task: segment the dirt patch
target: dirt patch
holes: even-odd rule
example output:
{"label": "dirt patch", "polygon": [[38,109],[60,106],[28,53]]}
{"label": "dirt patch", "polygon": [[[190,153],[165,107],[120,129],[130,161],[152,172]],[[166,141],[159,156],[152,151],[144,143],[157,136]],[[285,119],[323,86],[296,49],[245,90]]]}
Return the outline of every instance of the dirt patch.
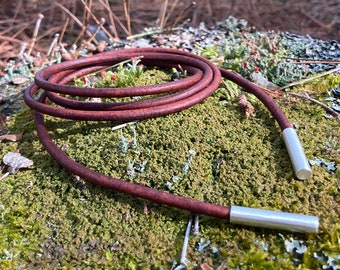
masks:
{"label": "dirt patch", "polygon": [[[96,25],[95,19],[105,18],[105,28],[114,35],[118,36],[123,39],[132,34],[140,33],[146,27],[158,27],[171,28],[189,19],[191,25],[197,27],[200,22],[205,22],[207,26],[212,26],[230,16],[247,20],[250,25],[254,26],[259,30],[271,30],[289,32],[302,35],[310,35],[315,38],[327,40],[339,40],[340,33],[339,20],[337,13],[340,4],[335,0],[319,1],[315,0],[291,1],[244,0],[238,1],[219,1],[215,0],[203,1],[196,1],[196,5],[189,1],[168,1],[152,0],[147,2],[137,1],[124,9],[123,1],[110,1],[110,10],[106,9],[103,1],[94,2],[91,6],[91,14],[84,12],[85,8],[81,1],[72,1],[62,0],[57,3],[34,0],[26,1],[4,1],[0,5],[0,59],[7,59],[11,57],[16,57],[23,42],[31,43],[35,22],[40,12],[44,17],[34,50],[46,53],[49,44],[55,33],[61,32],[71,14],[75,15],[67,24],[65,35],[65,41],[78,35],[82,25]],[[169,4],[165,7],[164,2]],[[79,21],[74,20],[75,16]]]}

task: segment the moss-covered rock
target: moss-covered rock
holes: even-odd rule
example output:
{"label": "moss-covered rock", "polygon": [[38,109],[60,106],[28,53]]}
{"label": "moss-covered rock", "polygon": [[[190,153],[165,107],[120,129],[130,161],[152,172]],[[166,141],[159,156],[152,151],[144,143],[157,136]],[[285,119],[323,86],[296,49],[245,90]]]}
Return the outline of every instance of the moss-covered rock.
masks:
{"label": "moss-covered rock", "polygon": [[[193,269],[204,261],[215,268],[223,263],[227,269],[237,268],[244,269],[315,269],[327,264],[327,258],[340,255],[339,238],[340,229],[339,216],[339,169],[332,173],[328,172],[325,167],[313,167],[313,176],[304,182],[294,178],[291,164],[277,125],[267,110],[258,102],[254,103],[255,115],[246,120],[235,99],[221,100],[225,89],[221,88],[211,97],[200,104],[177,114],[146,120],[119,130],[111,130],[118,123],[69,121],[46,117],[47,126],[53,139],[72,158],[98,172],[132,182],[184,196],[222,205],[238,205],[320,216],[322,226],[318,235],[306,235],[231,225],[224,221],[202,216],[200,220],[200,235],[189,239],[188,268]],[[18,149],[20,153],[34,161],[34,167],[9,176],[0,182],[0,269],[11,269],[170,269],[174,260],[179,260],[185,229],[190,213],[156,204],[89,184],[61,168],[46,152],[40,144],[33,129],[31,112],[27,108],[16,115],[10,125],[10,130],[24,132],[24,139],[18,143],[1,142],[1,154]],[[321,109],[310,103],[287,95],[277,101],[292,123],[299,127],[298,132],[308,159],[319,157],[339,164],[340,127],[337,120],[325,118]],[[284,242],[291,238],[301,240],[308,249],[302,254],[287,249]],[[163,80],[168,80],[169,74],[150,70],[145,76],[164,76]],[[211,241],[205,248],[197,249],[201,239]],[[122,152],[122,142],[131,142]],[[323,85],[324,93],[328,91],[328,85]],[[191,150],[195,151],[188,162]]]}

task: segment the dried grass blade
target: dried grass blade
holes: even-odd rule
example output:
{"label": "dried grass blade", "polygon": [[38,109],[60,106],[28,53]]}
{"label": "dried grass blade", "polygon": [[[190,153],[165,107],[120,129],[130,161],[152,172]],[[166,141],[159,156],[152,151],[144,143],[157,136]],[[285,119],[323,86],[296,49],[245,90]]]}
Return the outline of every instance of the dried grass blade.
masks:
{"label": "dried grass blade", "polygon": [[165,17],[167,9],[168,4],[168,0],[165,0],[162,6],[161,6],[159,18],[160,16],[160,19],[159,28],[162,29],[163,29],[166,22]]}
{"label": "dried grass blade", "polygon": [[124,11],[127,24],[128,35],[130,36],[131,34],[131,25],[130,8],[130,0],[123,0]]}

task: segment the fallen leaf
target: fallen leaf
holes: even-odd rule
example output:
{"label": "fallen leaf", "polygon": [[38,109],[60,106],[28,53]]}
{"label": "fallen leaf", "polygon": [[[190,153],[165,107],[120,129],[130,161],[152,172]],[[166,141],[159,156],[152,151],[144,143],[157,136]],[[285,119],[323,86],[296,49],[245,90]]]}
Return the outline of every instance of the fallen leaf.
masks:
{"label": "fallen leaf", "polygon": [[254,114],[255,109],[254,108],[251,104],[247,99],[245,95],[241,95],[239,98],[238,103],[239,108],[243,110],[245,112],[246,116],[247,119]]}
{"label": "fallen leaf", "polygon": [[23,156],[19,153],[15,152],[9,152],[3,157],[3,161],[8,167],[8,172],[12,174],[16,174],[20,168],[26,168],[33,165],[33,161]]}
{"label": "fallen leaf", "polygon": [[3,140],[8,140],[14,142],[18,141],[22,139],[22,133],[18,134],[11,134],[1,135],[0,138],[0,143]]}
{"label": "fallen leaf", "polygon": [[200,265],[200,269],[203,270],[213,270],[213,268],[206,263],[204,263]]}

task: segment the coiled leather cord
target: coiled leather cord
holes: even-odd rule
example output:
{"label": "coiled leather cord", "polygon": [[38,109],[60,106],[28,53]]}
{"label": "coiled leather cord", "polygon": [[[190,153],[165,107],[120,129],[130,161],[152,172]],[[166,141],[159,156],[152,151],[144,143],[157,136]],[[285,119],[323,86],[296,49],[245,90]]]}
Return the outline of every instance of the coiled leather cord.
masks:
{"label": "coiled leather cord", "polygon": [[[62,166],[73,173],[94,184],[142,198],[153,202],[187,210],[191,212],[229,220],[230,216],[230,207],[222,206],[183,197],[125,181],[100,174],[76,162],[65,154],[58,146],[54,144],[44,124],[43,114],[69,119],[95,121],[129,121],[161,116],[181,111],[202,101],[210,96],[219,87],[221,76],[236,83],[246,91],[255,95],[265,105],[276,120],[282,130],[292,127],[289,122],[276,103],[265,93],[252,83],[236,73],[219,68],[205,58],[186,52],[177,50],[157,48],[140,48],[138,49],[128,49],[105,52],[94,56],[65,62],[48,67],[38,72],[32,85],[26,89],[24,97],[28,106],[35,110],[35,125],[40,141],[52,157]],[[142,56],[142,65],[168,68],[181,66],[190,73],[189,77],[172,82],[156,85],[139,87],[117,88],[93,88],[79,87],[67,85],[73,78],[85,75],[113,65],[130,58]],[[96,97],[108,98],[157,95],[158,93],[163,95],[143,100],[128,102],[116,102],[101,103],[78,101],[65,97],[67,96]],[[35,99],[35,95],[41,89],[45,90],[39,99]]]}

